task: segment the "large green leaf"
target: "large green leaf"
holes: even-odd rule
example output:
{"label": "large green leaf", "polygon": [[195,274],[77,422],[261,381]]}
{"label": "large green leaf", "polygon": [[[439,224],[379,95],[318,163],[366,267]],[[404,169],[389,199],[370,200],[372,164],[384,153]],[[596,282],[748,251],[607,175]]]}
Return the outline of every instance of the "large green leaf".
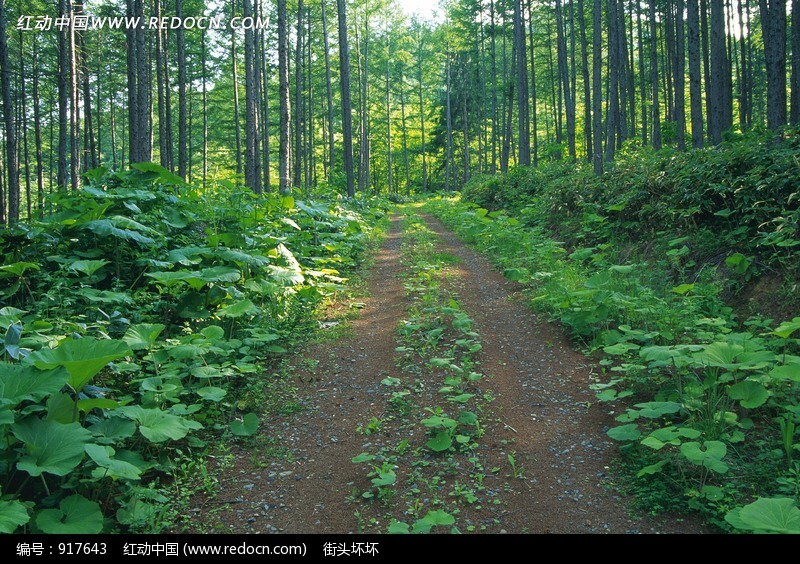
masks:
{"label": "large green leaf", "polygon": [[682,405],[676,402],[647,402],[636,404],[635,407],[639,408],[638,413],[640,416],[652,419],[660,417],[665,415],[677,413],[681,409]]}
{"label": "large green leaf", "polygon": [[455,518],[450,514],[442,510],[430,510],[423,519],[428,522],[435,526],[438,525],[451,525],[455,523]]}
{"label": "large green leaf", "polygon": [[733,369],[737,367],[737,356],[744,352],[744,347],[735,343],[725,342],[716,342],[708,345],[703,350],[698,352],[693,355],[694,359],[700,364],[704,366],[709,366],[720,367],[728,369]]}
{"label": "large green leaf", "polygon": [[769,392],[761,383],[749,380],[745,380],[729,387],[728,393],[731,398],[735,400],[739,400],[741,406],[750,409],[758,407],[764,404],[769,397]]}
{"label": "large green leaf", "polygon": [[117,410],[117,412],[137,422],[139,426],[140,433],[151,442],[157,443],[169,440],[178,440],[183,438],[193,429],[198,429],[202,427],[198,422],[189,420],[163,411],[159,409],[146,409],[139,406],[126,406]]}
{"label": "large green leaf", "polygon": [[153,245],[156,241],[151,237],[142,234],[147,233],[156,236],[160,235],[158,232],[142,224],[123,216],[114,216],[107,219],[100,219],[87,222],[81,227],[87,229],[102,237],[106,237],[110,236],[118,239],[134,241],[143,245]]}
{"label": "large green leaf", "polygon": [[725,519],[739,529],[753,530],[759,532],[765,532],[791,534],[800,534],[800,511],[796,506],[795,501],[790,498],[761,498],[748,505],[729,512]]}
{"label": "large green leaf", "polygon": [[780,326],[775,330],[772,333],[782,338],[787,338],[793,333],[800,328],[800,317],[794,317],[791,322],[787,321],[782,322]]}
{"label": "large green leaf", "polygon": [[17,464],[18,468],[27,472],[32,476],[36,477],[45,472],[60,476],[64,476],[77,467],[83,458],[85,444],[91,439],[91,433],[78,423],[64,424],[49,420],[42,420],[36,417],[30,417],[11,426],[11,430],[18,440],[23,442],[28,454],[23,456]]}
{"label": "large green leaf", "polygon": [[196,393],[202,398],[208,401],[217,402],[221,401],[227,394],[226,390],[222,388],[212,386],[208,386],[196,390]]}
{"label": "large green leaf", "polygon": [[770,377],[779,380],[788,380],[796,382],[800,382],[800,364],[796,363],[792,363],[776,367],[769,373]]}
{"label": "large green leaf", "polygon": [[232,434],[239,436],[250,436],[256,433],[259,425],[258,417],[252,413],[244,414],[243,420],[236,420],[232,421],[230,426]]}
{"label": "large green leaf", "polygon": [[270,273],[270,278],[284,286],[294,286],[303,283],[305,279],[299,267],[295,268],[288,268],[275,265],[270,265],[266,268]]}
{"label": "large green leaf", "polygon": [[434,437],[427,441],[426,445],[431,449],[437,452],[441,452],[447,450],[451,447],[452,443],[452,439],[449,433],[445,431],[441,431],[434,436]]}
{"label": "large green leaf", "polygon": [[259,308],[254,305],[252,301],[248,299],[245,299],[225,307],[219,309],[217,313],[220,317],[226,317],[237,318],[242,316],[255,314],[259,312]]}
{"label": "large green leaf", "polygon": [[129,327],[122,339],[133,350],[149,350],[155,343],[158,337],[166,327],[162,324],[152,324],[147,323],[143,324],[139,324]]}
{"label": "large green leaf", "polygon": [[131,168],[144,172],[155,173],[159,179],[168,184],[180,186],[185,184],[185,180],[163,167],[153,162],[132,163]]}
{"label": "large green leaf", "polygon": [[12,407],[26,400],[37,402],[46,397],[57,392],[67,383],[69,376],[66,370],[61,367],[49,370],[39,370],[33,366],[16,364],[0,363],[0,403],[6,403]]}
{"label": "large green leaf", "polygon": [[110,264],[110,261],[104,259],[102,260],[79,260],[71,263],[68,267],[71,270],[90,276],[105,265]]}
{"label": "large green leaf", "polygon": [[90,432],[96,437],[96,441],[103,443],[114,443],[133,436],[136,430],[136,426],[134,422],[121,417],[109,417],[93,425],[89,428]]}
{"label": "large green leaf", "polygon": [[226,266],[216,266],[202,269],[199,274],[199,278],[205,282],[237,282],[241,277],[241,273],[239,269]]}
{"label": "large green leaf", "polygon": [[141,469],[129,462],[113,458],[117,451],[111,447],[90,443],[85,446],[86,452],[99,467],[92,473],[93,477],[97,478],[110,477],[114,479],[121,478],[132,480],[136,480],[140,479],[141,473]]}
{"label": "large green leaf", "polygon": [[392,471],[387,472],[379,472],[377,477],[371,479],[371,483],[376,487],[380,487],[394,484],[396,481],[396,474]]}
{"label": "large green leaf", "polygon": [[88,337],[80,339],[69,339],[62,341],[56,349],[44,349],[32,353],[30,357],[38,368],[47,369],[63,366],[69,374],[69,384],[75,391],[79,391],[99,372],[110,362],[130,354],[131,350],[125,342],[105,339],[103,340]]}
{"label": "large green leaf", "polygon": [[96,534],[101,532],[103,525],[103,515],[98,504],[76,493],[62,500],[58,509],[46,509],[39,512],[36,517],[36,524],[44,532],[50,534],[63,534],[67,535],[86,534]]}
{"label": "large green leaf", "polygon": [[16,500],[0,500],[0,533],[5,534],[9,534],[14,532],[16,528],[25,524],[29,521],[30,517],[28,513],[27,508],[24,504]]}
{"label": "large green leaf", "polygon": [[621,441],[637,440],[641,436],[641,432],[638,428],[637,424],[633,423],[612,428],[607,431],[607,435],[613,439]]}
{"label": "large green leaf", "polygon": [[722,460],[727,454],[727,447],[723,442],[717,441],[704,441],[703,446],[698,442],[688,442],[681,445],[680,452],[691,462],[698,465],[703,466],[708,469],[721,474],[727,472],[729,468]]}

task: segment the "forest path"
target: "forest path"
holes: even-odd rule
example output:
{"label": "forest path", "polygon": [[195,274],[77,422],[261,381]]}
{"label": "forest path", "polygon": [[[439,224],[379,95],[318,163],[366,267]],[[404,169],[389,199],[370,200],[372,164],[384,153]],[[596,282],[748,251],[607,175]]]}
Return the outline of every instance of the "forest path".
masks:
{"label": "forest path", "polygon": [[[439,462],[418,449],[395,448],[401,438],[422,445],[426,437],[393,422],[408,416],[390,413],[382,379],[409,377],[398,366],[398,330],[412,304],[403,284],[406,273],[400,217],[396,215],[367,278],[368,293],[348,335],[312,344],[292,363],[291,376],[302,410],[289,409],[261,424],[265,434],[277,438],[259,442],[251,449],[237,448],[217,498],[194,509],[195,517],[218,532],[253,533],[329,533],[385,532],[393,519],[411,524],[432,509],[442,509],[457,517],[455,525],[462,532],[559,533],[702,533],[697,522],[635,515],[626,500],[613,491],[609,465],[616,447],[604,432],[613,421],[605,406],[597,404],[589,386],[593,371],[585,356],[574,350],[558,328],[541,319],[525,305],[520,286],[503,278],[483,256],[466,246],[434,217],[422,216],[427,228],[437,235],[437,251],[453,258],[447,266],[447,286],[472,320],[482,346],[475,366],[485,377],[480,383],[482,396],[493,398],[481,414],[482,436],[468,464],[450,459],[450,469],[431,471]],[[397,483],[383,488],[371,488],[366,465],[351,462],[357,454],[377,451],[396,465]],[[264,458],[266,448],[284,455]],[[426,384],[432,395],[437,383]],[[364,491],[377,494],[365,501]]]}

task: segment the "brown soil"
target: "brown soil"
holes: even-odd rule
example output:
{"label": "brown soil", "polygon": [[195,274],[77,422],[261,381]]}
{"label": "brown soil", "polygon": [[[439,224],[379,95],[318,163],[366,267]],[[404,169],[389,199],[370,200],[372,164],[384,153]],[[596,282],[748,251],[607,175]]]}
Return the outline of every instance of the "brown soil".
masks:
{"label": "brown soil", "polygon": [[[614,475],[609,468],[617,447],[604,433],[615,421],[589,389],[594,370],[587,358],[572,348],[558,327],[543,320],[525,305],[520,287],[493,270],[487,260],[461,242],[433,217],[424,217],[430,229],[440,236],[440,250],[458,258],[448,269],[451,286],[465,312],[472,318],[484,349],[479,354],[479,370],[490,377],[481,382],[482,391],[493,395],[479,454],[487,471],[479,502],[464,505],[458,516],[459,530],[492,533],[695,533],[704,532],[695,520],[644,517],[630,510],[630,501],[613,491]],[[383,505],[380,500],[364,501],[359,494],[370,488],[364,466],[351,462],[355,455],[398,440],[387,429],[371,435],[355,431],[373,418],[386,419],[385,387],[379,382],[388,376],[403,377],[397,364],[397,326],[406,317],[409,300],[403,286],[399,222],[396,217],[368,276],[368,295],[347,336],[310,345],[294,363],[295,386],[303,409],[265,421],[264,433],[276,438],[289,455],[265,460],[256,440],[256,452],[243,448],[234,451],[234,460],[221,482],[221,491],[212,499],[195,501],[192,520],[208,530],[237,533],[323,533],[386,532],[390,517],[413,523],[405,497]],[[521,475],[513,476],[508,467],[511,452]],[[401,484],[406,468],[398,468],[398,489],[410,487]],[[456,468],[455,481],[469,473],[469,468]],[[409,435],[412,445],[421,438]]]}

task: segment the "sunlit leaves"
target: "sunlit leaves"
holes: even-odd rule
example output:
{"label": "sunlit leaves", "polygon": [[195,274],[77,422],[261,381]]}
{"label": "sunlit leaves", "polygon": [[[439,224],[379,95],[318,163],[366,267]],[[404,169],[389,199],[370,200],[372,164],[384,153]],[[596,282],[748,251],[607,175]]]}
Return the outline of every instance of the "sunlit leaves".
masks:
{"label": "sunlit leaves", "polygon": [[96,534],[101,532],[103,525],[103,515],[98,504],[78,494],[64,498],[57,509],[46,509],[39,512],[36,517],[36,524],[44,532],[50,534],[75,535],[82,534]]}
{"label": "sunlit leaves", "polygon": [[29,417],[11,426],[11,431],[23,444],[27,454],[22,457],[17,464],[18,468],[35,477],[45,473],[64,476],[79,465],[84,455],[84,447],[91,437],[91,433],[85,429],[78,423],[63,424],[50,420],[43,420],[36,417]]}
{"label": "sunlit leaves", "polygon": [[56,349],[43,349],[31,354],[30,357],[38,368],[47,369],[63,366],[69,374],[69,384],[74,391],[79,391],[99,372],[109,363],[127,355],[131,352],[127,344],[120,341],[99,339],[88,337],[81,339],[67,339],[61,342]]}

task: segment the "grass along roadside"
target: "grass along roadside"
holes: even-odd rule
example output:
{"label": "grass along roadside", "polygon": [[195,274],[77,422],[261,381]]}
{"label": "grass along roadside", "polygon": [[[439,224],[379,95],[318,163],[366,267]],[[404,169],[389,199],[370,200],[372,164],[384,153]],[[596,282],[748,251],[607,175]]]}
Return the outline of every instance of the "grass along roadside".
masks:
{"label": "grass along roadside", "polygon": [[[628,482],[648,511],[693,510],[724,530],[795,531],[798,499],[797,434],[800,369],[796,332],[800,327],[800,318],[777,325],[755,319],[743,327],[737,324],[712,283],[706,280],[666,286],[657,284],[656,268],[643,262],[611,263],[601,248],[565,250],[565,245],[549,238],[544,228],[528,226],[502,212],[491,212],[451,199],[432,200],[426,208],[491,257],[506,276],[530,286],[532,304],[566,326],[597,360],[602,376],[595,384],[599,400],[615,413],[619,425],[609,430],[609,436],[621,442],[621,457],[630,476]],[[767,515],[778,515],[785,523],[771,522]],[[681,251],[677,241],[669,260]]]}
{"label": "grass along roadside", "polygon": [[472,320],[461,308],[457,296],[450,288],[448,266],[459,259],[438,249],[435,235],[427,228],[411,206],[402,206],[404,285],[409,302],[406,316],[398,328],[396,358],[402,377],[386,377],[382,382],[384,407],[382,416],[363,421],[356,430],[365,436],[364,451],[352,460],[364,468],[364,479],[354,486],[351,496],[362,532],[425,533],[434,530],[449,530],[453,532],[497,531],[503,511],[502,492],[511,490],[513,481],[524,476],[524,468],[517,464],[512,450],[504,451],[502,465],[494,457],[490,463],[482,440],[491,420],[492,394],[480,384],[488,377],[481,372],[479,358],[481,348],[480,335],[473,330]]}

